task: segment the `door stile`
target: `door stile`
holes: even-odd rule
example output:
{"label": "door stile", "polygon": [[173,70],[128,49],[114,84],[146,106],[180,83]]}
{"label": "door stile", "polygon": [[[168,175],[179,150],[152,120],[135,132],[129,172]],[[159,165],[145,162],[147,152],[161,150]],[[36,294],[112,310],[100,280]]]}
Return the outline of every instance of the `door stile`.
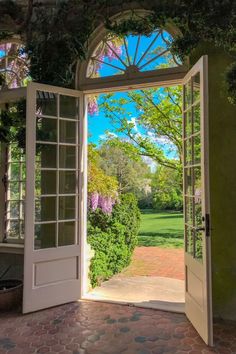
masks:
{"label": "door stile", "polygon": [[79,269],[81,282],[80,297],[83,298],[86,293],[88,289],[88,265],[87,261],[88,257],[87,238],[87,198],[88,164],[88,144],[87,140],[88,134],[87,103],[87,99],[85,95],[83,95],[83,103],[80,107],[80,118],[81,116],[79,127],[80,132],[79,137],[80,150],[79,159],[80,170],[79,185],[79,223],[79,230],[78,234],[80,238],[80,262]]}
{"label": "door stile", "polygon": [[[25,229],[24,252],[24,280],[23,303],[23,312],[24,314],[27,310],[28,295],[26,298],[26,294],[31,294],[32,289],[30,285],[34,283],[33,270],[33,258],[32,256],[34,244],[34,237],[33,239],[34,231],[34,191],[35,171],[34,167],[35,147],[35,140],[33,132],[35,132],[36,124],[34,117],[35,117],[36,103],[36,90],[31,89],[33,82],[27,86],[26,113],[26,168],[27,174],[26,183],[25,206]],[[25,261],[27,256],[27,262]],[[32,266],[28,266],[29,263]],[[31,134],[28,132],[32,132]]]}

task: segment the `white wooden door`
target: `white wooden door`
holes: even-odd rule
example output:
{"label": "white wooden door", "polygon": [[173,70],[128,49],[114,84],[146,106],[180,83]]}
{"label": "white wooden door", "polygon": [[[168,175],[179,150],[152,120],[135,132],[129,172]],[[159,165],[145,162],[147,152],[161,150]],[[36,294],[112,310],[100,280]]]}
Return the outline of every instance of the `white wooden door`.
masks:
{"label": "white wooden door", "polygon": [[27,173],[26,192],[25,223],[24,281],[23,302],[23,313],[30,312],[77,300],[81,297],[81,248],[84,240],[80,237],[81,203],[80,197],[82,186],[80,177],[82,156],[80,147],[81,135],[81,123],[83,116],[83,97],[81,92],[37,83],[30,83],[27,88],[27,117],[26,146],[26,169]]}
{"label": "white wooden door", "polygon": [[185,287],[186,314],[191,322],[205,342],[209,345],[213,345],[212,312],[211,277],[210,224],[209,182],[208,167],[208,70],[207,56],[203,56],[188,73],[184,79],[183,94],[183,128],[184,150],[184,206],[185,228]]}

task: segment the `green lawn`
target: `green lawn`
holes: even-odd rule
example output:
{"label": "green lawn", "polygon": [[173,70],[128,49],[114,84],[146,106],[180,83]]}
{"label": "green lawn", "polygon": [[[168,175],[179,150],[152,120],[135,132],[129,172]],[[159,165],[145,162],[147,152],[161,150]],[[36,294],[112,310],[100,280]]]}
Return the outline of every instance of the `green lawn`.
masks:
{"label": "green lawn", "polygon": [[141,223],[138,239],[138,246],[151,246],[166,247],[179,248],[183,247],[184,228],[183,225],[183,214],[179,212],[171,211],[167,212],[158,212],[151,210],[142,210]]}

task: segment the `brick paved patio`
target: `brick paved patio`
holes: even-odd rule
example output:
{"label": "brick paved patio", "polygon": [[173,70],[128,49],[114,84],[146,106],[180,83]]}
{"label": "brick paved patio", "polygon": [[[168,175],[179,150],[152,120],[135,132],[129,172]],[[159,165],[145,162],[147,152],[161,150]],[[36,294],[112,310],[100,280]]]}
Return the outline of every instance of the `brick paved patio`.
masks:
{"label": "brick paved patio", "polygon": [[228,354],[236,353],[236,328],[233,323],[215,323],[215,348],[211,349],[206,346],[188,321],[184,315],[126,306],[91,302],[79,302],[65,305],[23,316],[15,313],[1,314],[0,319],[0,354],[7,353],[25,354],[29,353],[100,354],[106,353],[117,354],[123,353],[130,354],[157,354],[166,353],[189,354],[213,353]]}
{"label": "brick paved patio", "polygon": [[183,249],[164,248],[156,247],[136,247],[133,254],[131,263],[119,276],[155,276],[173,278],[175,279],[184,280],[184,253]]}

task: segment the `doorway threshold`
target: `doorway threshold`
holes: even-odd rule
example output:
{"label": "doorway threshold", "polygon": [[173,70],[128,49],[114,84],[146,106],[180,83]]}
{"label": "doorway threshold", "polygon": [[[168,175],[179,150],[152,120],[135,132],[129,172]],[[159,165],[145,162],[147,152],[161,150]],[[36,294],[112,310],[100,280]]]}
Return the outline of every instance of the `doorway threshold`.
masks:
{"label": "doorway threshold", "polygon": [[95,288],[84,296],[84,300],[89,300],[122,304],[131,305],[139,307],[155,309],[172,312],[181,313],[185,313],[184,283],[184,281],[170,278],[141,276],[131,277],[121,277],[118,274],[109,280],[102,283],[101,286]]}

